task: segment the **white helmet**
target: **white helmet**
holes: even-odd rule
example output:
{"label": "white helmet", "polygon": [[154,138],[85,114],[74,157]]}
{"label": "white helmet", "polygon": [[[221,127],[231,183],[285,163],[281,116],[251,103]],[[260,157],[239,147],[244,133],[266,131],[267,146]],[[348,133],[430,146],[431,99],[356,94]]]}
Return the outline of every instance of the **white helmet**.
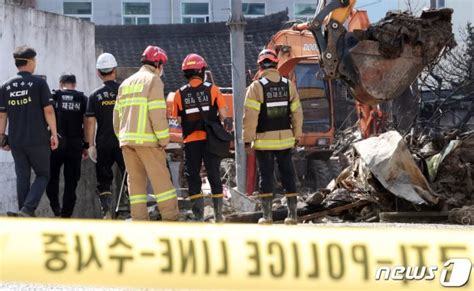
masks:
{"label": "white helmet", "polygon": [[104,72],[108,72],[112,71],[112,69],[118,67],[117,62],[115,58],[112,54],[108,53],[104,53],[100,55],[97,60],[96,67],[99,70]]}

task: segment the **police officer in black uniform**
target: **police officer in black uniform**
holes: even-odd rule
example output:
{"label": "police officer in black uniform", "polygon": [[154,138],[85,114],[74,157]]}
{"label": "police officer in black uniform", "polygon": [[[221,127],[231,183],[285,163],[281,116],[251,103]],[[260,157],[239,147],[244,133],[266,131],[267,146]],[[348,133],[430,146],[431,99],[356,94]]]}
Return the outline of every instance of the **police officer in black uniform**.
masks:
{"label": "police officer in black uniform", "polygon": [[[45,80],[32,75],[36,67],[36,51],[32,48],[24,46],[16,48],[13,54],[18,73],[5,82],[0,88],[0,144],[4,150],[11,150],[15,164],[15,170],[17,178],[17,192],[19,212],[8,212],[9,216],[35,217],[35,211],[47,186],[50,175],[50,152],[58,147],[58,141],[54,109],[51,103],[51,97],[50,90]],[[30,185],[31,169],[35,172],[35,181]],[[9,137],[5,135],[7,120],[9,125]]]}
{"label": "police officer in black uniform", "polygon": [[[60,89],[53,92],[53,103],[55,108],[59,139],[59,148],[51,153],[51,176],[47,188],[47,195],[50,201],[50,204],[55,216],[60,216],[64,218],[68,218],[72,216],[76,200],[76,189],[81,173],[81,161],[83,156],[87,158],[87,152],[88,144],[84,142],[84,115],[86,110],[87,98],[83,93],[75,90],[76,86],[76,77],[72,74],[63,74],[60,78]],[[64,165],[64,189],[62,209],[59,202],[59,178],[62,165]]]}
{"label": "police officer in black uniform", "polygon": [[[101,204],[103,214],[104,218],[111,218],[112,214],[112,198],[111,185],[114,177],[112,169],[115,162],[123,175],[125,171],[125,166],[121,149],[113,128],[113,113],[118,90],[120,84],[115,81],[117,63],[114,57],[109,53],[103,53],[98,57],[96,66],[98,75],[103,82],[103,85],[95,90],[90,96],[88,101],[86,114],[87,120],[87,140],[89,143],[89,156],[96,164],[97,190]],[[122,199],[119,211],[129,212],[126,203],[126,199]],[[94,140],[94,135],[96,127],[97,122],[97,134]]]}

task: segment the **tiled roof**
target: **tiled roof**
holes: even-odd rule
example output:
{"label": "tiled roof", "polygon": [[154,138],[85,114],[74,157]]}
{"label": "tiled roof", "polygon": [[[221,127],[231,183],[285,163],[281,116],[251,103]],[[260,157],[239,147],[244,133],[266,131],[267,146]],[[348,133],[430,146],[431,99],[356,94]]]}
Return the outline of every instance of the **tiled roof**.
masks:
{"label": "tiled roof", "polygon": [[[182,61],[188,53],[196,53],[201,55],[206,59],[213,74],[216,84],[221,87],[231,87],[230,34],[225,22],[201,24],[178,24],[131,26],[122,25],[106,26],[96,26],[96,33],[95,37],[96,45],[105,52],[111,53],[116,57],[120,67],[139,67],[140,55],[147,45],[157,45],[166,50],[170,61],[165,68],[163,79],[165,83],[165,92],[174,91],[183,85],[186,81],[182,75],[181,66]],[[256,59],[259,52],[270,40],[272,35],[277,32],[288,19],[287,11],[277,13],[259,18],[248,19],[245,28],[245,47],[246,69],[254,71],[256,67]]]}

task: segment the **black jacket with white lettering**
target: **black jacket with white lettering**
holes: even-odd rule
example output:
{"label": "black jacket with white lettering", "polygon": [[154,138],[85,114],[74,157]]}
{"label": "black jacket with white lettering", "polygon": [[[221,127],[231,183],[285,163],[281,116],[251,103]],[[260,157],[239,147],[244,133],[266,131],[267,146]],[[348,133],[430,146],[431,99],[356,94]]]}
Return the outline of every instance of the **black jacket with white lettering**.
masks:
{"label": "black jacket with white lettering", "polygon": [[290,93],[290,89],[288,79],[282,77],[279,82],[273,82],[265,78],[261,78],[259,81],[263,89],[263,99],[264,101],[261,105],[260,112],[258,120],[257,133],[271,131],[291,129]]}
{"label": "black jacket with white lettering", "polygon": [[62,138],[83,138],[84,136],[83,122],[87,104],[87,98],[82,91],[71,90],[58,90],[53,92],[52,98],[55,109],[56,115],[58,132]]}
{"label": "black jacket with white lettering", "polygon": [[96,146],[102,148],[114,148],[119,147],[119,142],[115,134],[113,126],[113,112],[120,84],[115,81],[106,81],[103,85],[95,90],[89,97],[86,113],[86,117],[95,117],[97,121],[97,125]]}
{"label": "black jacket with white lettering", "polygon": [[217,102],[212,104],[211,88],[212,84],[208,82],[204,82],[197,87],[193,87],[188,84],[179,89],[182,100],[181,99],[183,110],[178,113],[182,119],[183,138],[185,138],[196,130],[205,130],[203,117],[210,121],[218,121],[218,109]]}
{"label": "black jacket with white lettering", "polygon": [[9,138],[9,142],[12,148],[26,146],[30,146],[49,145],[50,136],[43,108],[47,106],[51,105],[51,93],[46,81],[27,72],[21,72],[7,80],[0,88],[0,112],[6,112],[8,117]]}

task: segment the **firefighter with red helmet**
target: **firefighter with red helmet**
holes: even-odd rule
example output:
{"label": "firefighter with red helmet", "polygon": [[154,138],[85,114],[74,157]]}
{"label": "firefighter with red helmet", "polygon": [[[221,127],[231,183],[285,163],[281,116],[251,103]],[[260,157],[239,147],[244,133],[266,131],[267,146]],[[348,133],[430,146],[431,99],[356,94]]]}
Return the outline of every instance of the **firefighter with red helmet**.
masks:
{"label": "firefighter with red helmet", "polygon": [[204,163],[211,188],[215,217],[215,221],[219,222],[223,221],[223,191],[222,182],[220,176],[220,166],[221,158],[207,151],[206,150],[206,132],[204,128],[204,120],[215,121],[222,121],[226,130],[231,131],[233,127],[233,121],[228,110],[225,100],[222,95],[219,87],[205,80],[205,71],[208,66],[204,58],[196,54],[189,54],[183,61],[182,66],[182,70],[188,83],[176,91],[173,106],[172,115],[181,123],[183,135],[185,155],[185,175],[187,179],[189,187],[189,195],[192,202],[192,210],[196,221],[203,221],[204,209],[204,202],[203,195],[201,191],[202,181],[200,175],[202,163]]}
{"label": "firefighter with red helmet", "polygon": [[169,141],[169,129],[166,114],[166,103],[164,97],[164,85],[160,77],[168,58],[164,50],[156,46],[148,46],[143,53],[141,60],[142,66],[139,71],[124,81],[119,88],[118,96],[115,104],[113,120],[114,130],[119,140],[122,150],[128,175],[128,186],[130,198],[131,215],[133,220],[149,220],[147,208],[147,176],[150,180],[162,219],[168,221],[174,221],[178,219],[178,207],[176,190],[172,184],[170,174],[167,167],[165,148]]}
{"label": "firefighter with red helmet", "polygon": [[277,69],[278,57],[275,51],[266,48],[260,52],[257,60],[260,69],[258,78],[248,87],[244,103],[243,138],[247,149],[253,147],[256,151],[259,174],[259,195],[262,202],[263,216],[258,223],[267,224],[272,223],[272,202],[274,187],[274,166],[276,160],[280,174],[282,185],[285,190],[288,208],[288,216],[285,220],[285,224],[297,224],[297,200],[295,172],[291,152],[302,133],[303,115],[298,93],[294,84],[289,80],[281,75]]}

